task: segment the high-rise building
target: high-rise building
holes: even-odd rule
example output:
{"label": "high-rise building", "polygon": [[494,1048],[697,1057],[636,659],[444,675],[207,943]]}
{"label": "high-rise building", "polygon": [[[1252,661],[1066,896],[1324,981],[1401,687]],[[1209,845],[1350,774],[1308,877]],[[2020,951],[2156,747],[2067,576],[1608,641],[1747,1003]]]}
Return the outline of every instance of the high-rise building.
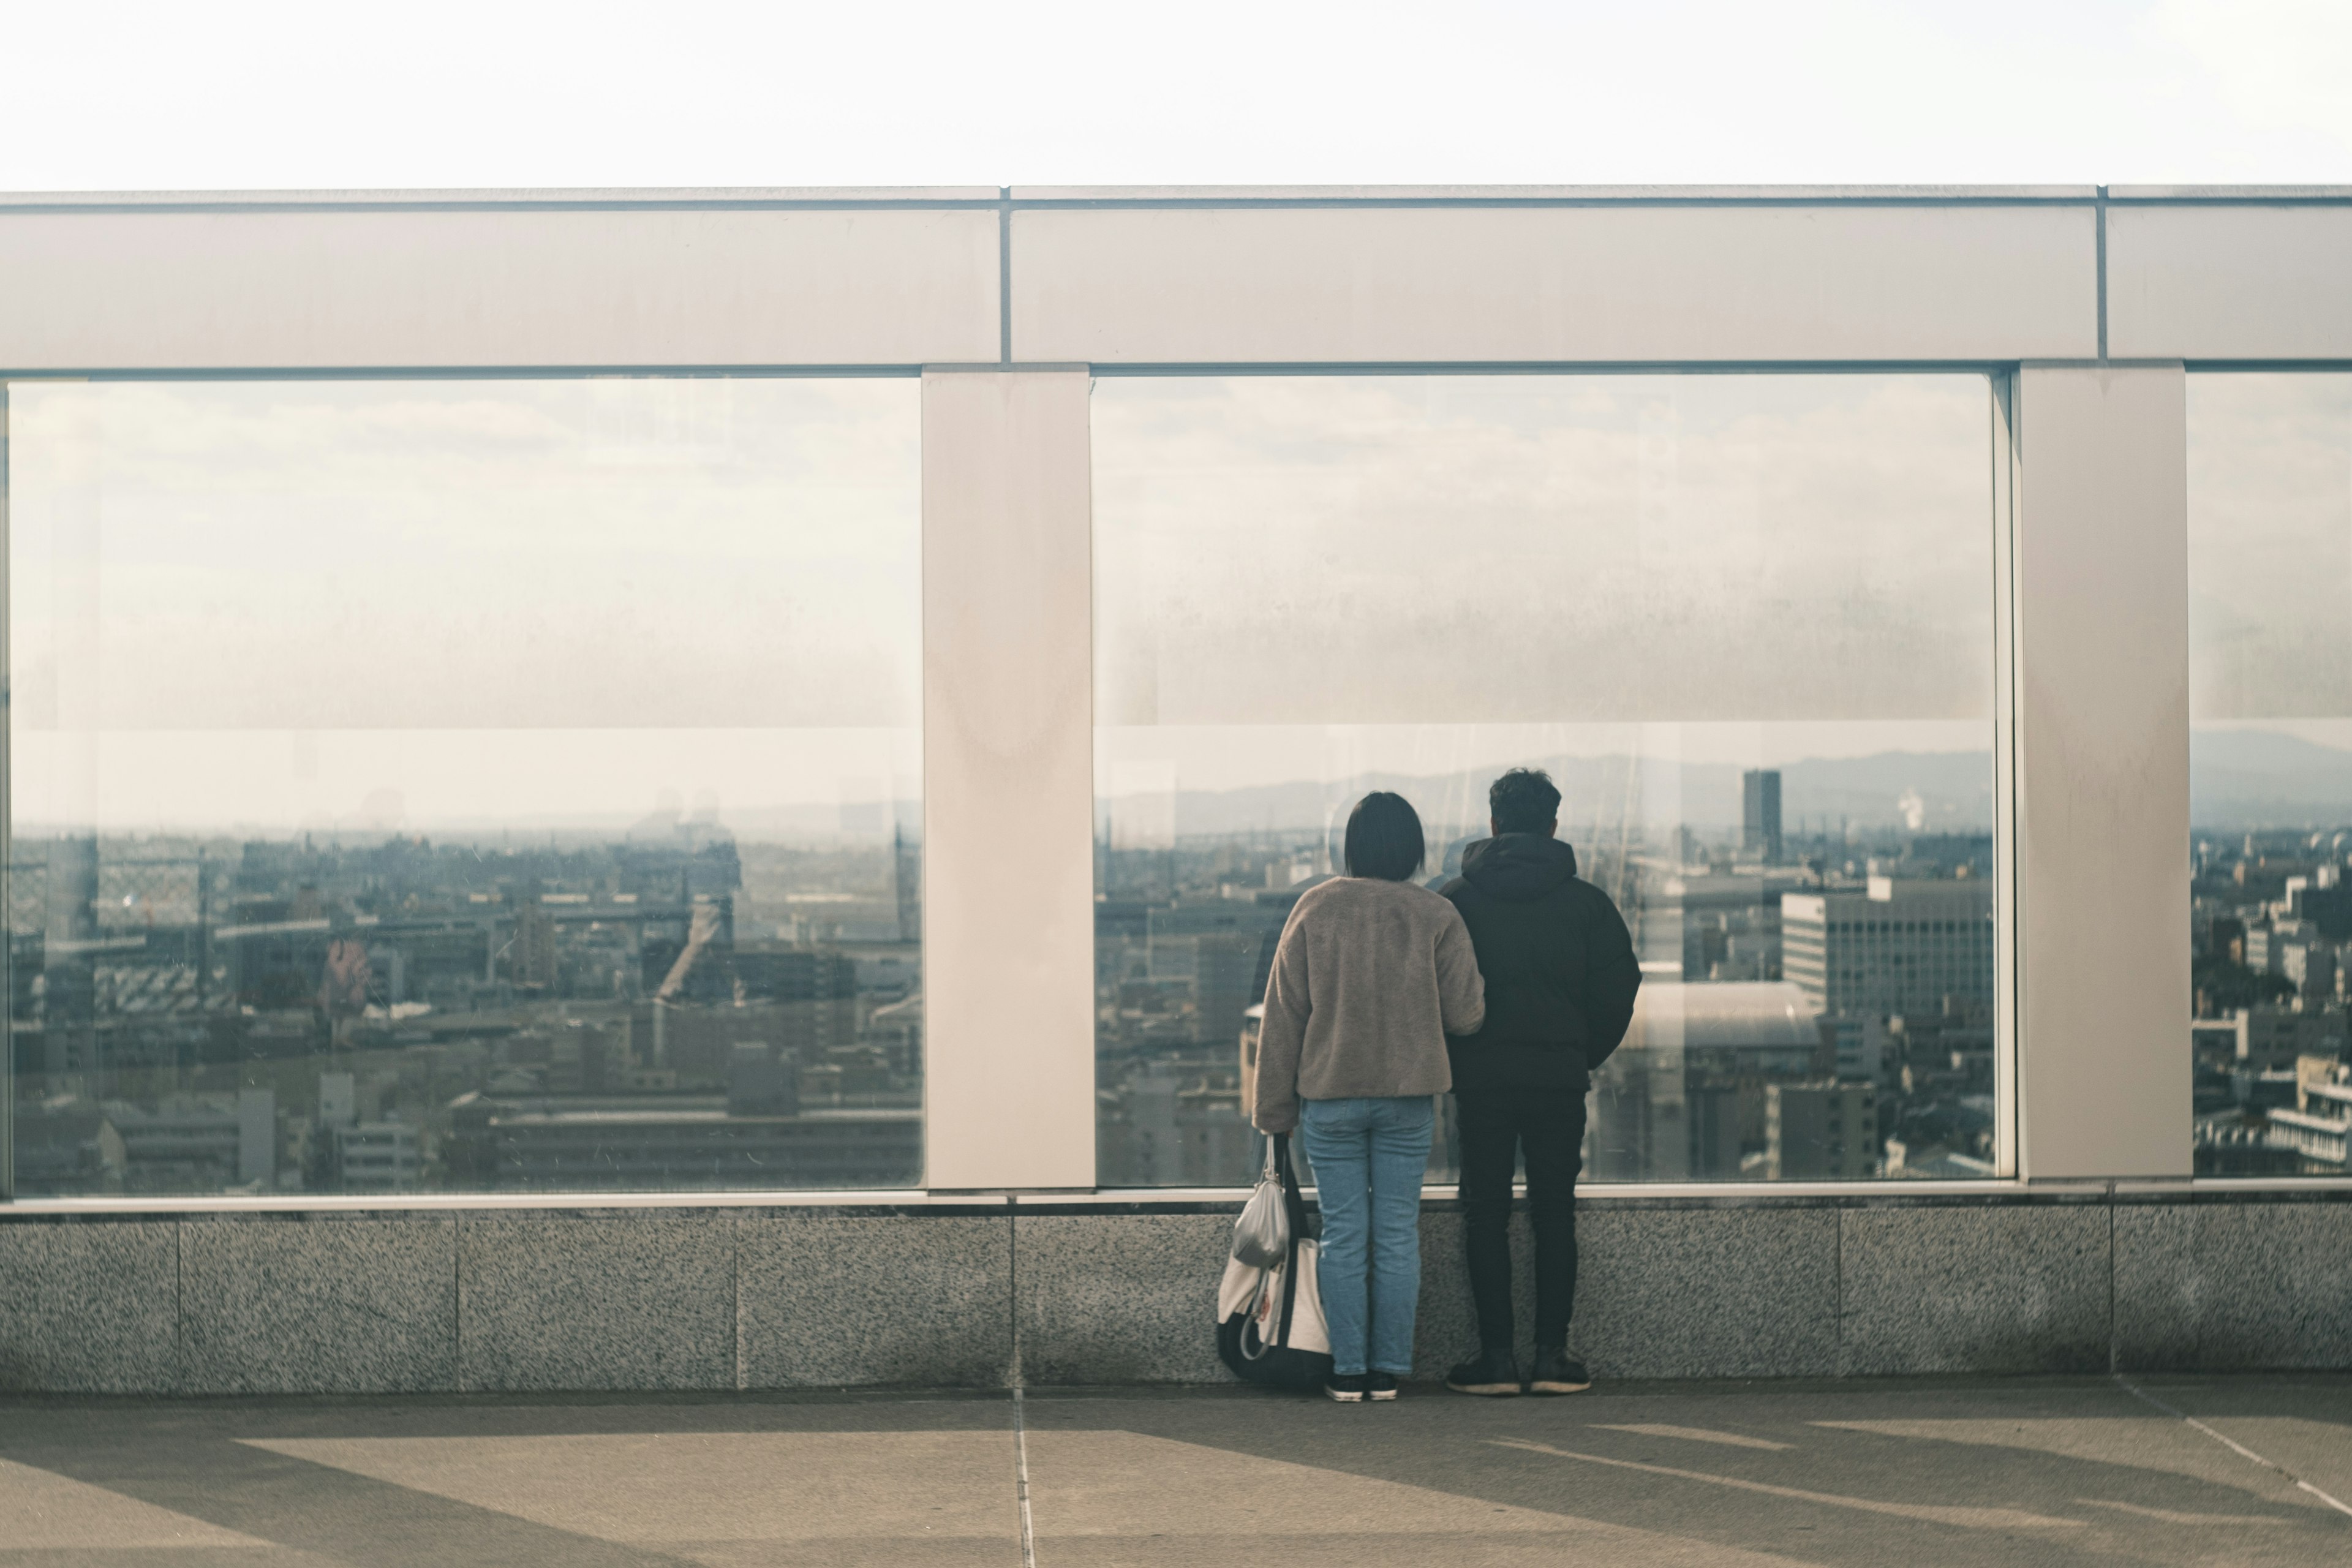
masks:
{"label": "high-rise building", "polygon": [[1774,1083],[1765,1088],[1766,1178],[1859,1178],[1875,1175],[1878,1157],[1875,1085],[1829,1081],[1800,1084]]}
{"label": "high-rise building", "polygon": [[1938,1013],[1948,996],[1989,1006],[1993,999],[1994,946],[1992,885],[1985,879],[1903,880],[1873,877],[1864,890],[1784,894],[1781,899],[1783,971],[1825,1015],[1886,1016]]}
{"label": "high-rise building", "polygon": [[515,981],[525,986],[552,988],[557,977],[556,925],[552,914],[533,898],[517,904],[512,962]]}
{"label": "high-rise building", "polygon": [[1196,1037],[1204,1044],[1231,1047],[1240,1037],[1245,1010],[1263,999],[1250,989],[1255,973],[1259,942],[1253,934],[1219,931],[1196,938]]}
{"label": "high-rise building", "polygon": [[1778,770],[1748,770],[1742,774],[1743,818],[1742,856],[1771,865],[1782,860],[1781,775]]}
{"label": "high-rise building", "polygon": [[2336,987],[2336,945],[2323,938],[2305,938],[2285,942],[2280,957],[2280,973],[2296,988],[2296,1001],[2307,1009],[2315,1011],[2332,1000]]}
{"label": "high-rise building", "polygon": [[330,1130],[336,1190],[348,1194],[410,1190],[418,1186],[423,1164],[419,1131],[415,1126],[394,1120],[333,1126]]}
{"label": "high-rise building", "polygon": [[321,1125],[331,1128],[351,1126],[357,1121],[357,1094],[355,1075],[349,1072],[321,1072],[318,1081],[318,1119]]}
{"label": "high-rise building", "polygon": [[898,940],[908,944],[921,941],[920,846],[908,844],[902,826],[893,828],[892,861]]}
{"label": "high-rise building", "polygon": [[1823,1034],[1834,1050],[1835,1076],[1842,1081],[1876,1081],[1885,1071],[1889,1051],[1889,1035],[1885,1019],[1870,1015],[1836,1016],[1824,1015]]}
{"label": "high-rise building", "polygon": [[2284,974],[2286,952],[2291,945],[2319,942],[2323,935],[2315,922],[2292,918],[2279,918],[2267,926],[2256,926],[2243,933],[2244,963],[2260,973]]}
{"label": "high-rise building", "polygon": [[278,1150],[275,1090],[268,1088],[239,1089],[236,1099],[236,1117],[238,1131],[237,1178],[240,1185],[270,1184],[277,1173]]}

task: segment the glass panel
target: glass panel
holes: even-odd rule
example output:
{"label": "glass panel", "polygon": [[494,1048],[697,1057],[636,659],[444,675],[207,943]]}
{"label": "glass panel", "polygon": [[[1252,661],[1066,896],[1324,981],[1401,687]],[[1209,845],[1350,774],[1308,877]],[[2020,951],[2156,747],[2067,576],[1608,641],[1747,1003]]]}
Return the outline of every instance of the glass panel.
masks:
{"label": "glass panel", "polygon": [[[1107,1185],[1236,1184],[1255,1169],[1242,1084],[1275,938],[1300,893],[1331,873],[1347,810],[1369,788],[1402,791],[1423,816],[1437,887],[1486,828],[1486,788],[1507,766],[1543,765],[1563,792],[1560,832],[1633,928],[1646,979],[1629,1038],[1595,1077],[1585,1167],[1595,1180],[1990,1175],[1993,1162],[1993,517],[1990,393],[1980,376],[1685,376],[1105,378],[1095,386],[1099,1179]],[[1441,1122],[1431,1175],[1451,1180],[1454,1140]]]}
{"label": "glass panel", "polygon": [[909,380],[609,380],[15,385],[7,389],[11,715],[10,991],[20,1194],[909,1186],[920,1177],[919,387]]}
{"label": "glass panel", "polygon": [[2202,374],[2189,377],[2193,1016],[2195,1168],[2200,1174],[2346,1174],[2352,1119],[2352,1050],[2347,1050],[2347,969],[2352,954],[2352,374]]}

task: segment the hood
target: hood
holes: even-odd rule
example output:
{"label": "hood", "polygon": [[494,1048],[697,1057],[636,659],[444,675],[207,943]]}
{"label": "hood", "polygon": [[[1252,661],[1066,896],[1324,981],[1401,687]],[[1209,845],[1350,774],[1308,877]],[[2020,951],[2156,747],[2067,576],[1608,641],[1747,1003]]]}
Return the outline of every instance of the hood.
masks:
{"label": "hood", "polygon": [[1509,901],[1528,901],[1546,896],[1576,875],[1577,861],[1570,845],[1552,837],[1522,833],[1501,835],[1471,844],[1462,854],[1463,876],[1477,889],[1494,898]]}

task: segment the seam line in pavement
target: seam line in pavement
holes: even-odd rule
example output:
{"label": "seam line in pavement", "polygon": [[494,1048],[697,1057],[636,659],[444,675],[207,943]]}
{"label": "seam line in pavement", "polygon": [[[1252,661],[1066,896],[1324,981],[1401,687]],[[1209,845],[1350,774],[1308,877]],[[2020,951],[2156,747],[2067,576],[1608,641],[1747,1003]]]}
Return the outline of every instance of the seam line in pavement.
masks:
{"label": "seam line in pavement", "polygon": [[2025,1510],[1969,1505],[1913,1504],[1820,1492],[1744,1479],[1570,1450],[1522,1439],[1487,1439],[1487,1445],[1720,1486],[1793,1500],[1893,1516],[1998,1528],[2080,1528],[2083,1521],[2031,1514]]}
{"label": "seam line in pavement", "polygon": [[2184,1422],[2188,1426],[2228,1447],[2246,1459],[2271,1469],[2291,1480],[2297,1488],[2316,1497],[2328,1506],[2348,1516],[2352,1516],[2352,1507],[2280,1465],[2267,1458],[2142,1389],[2120,1373],[2116,1373],[2114,1380],[2128,1393],[2152,1406]]}
{"label": "seam line in pavement", "polygon": [[1019,1514],[1023,1568],[1035,1568],[1034,1542],[1025,1445],[1025,1426],[1024,1391],[1017,1384],[1013,1390],[1013,1426],[1016,1443],[1016,1493]]}

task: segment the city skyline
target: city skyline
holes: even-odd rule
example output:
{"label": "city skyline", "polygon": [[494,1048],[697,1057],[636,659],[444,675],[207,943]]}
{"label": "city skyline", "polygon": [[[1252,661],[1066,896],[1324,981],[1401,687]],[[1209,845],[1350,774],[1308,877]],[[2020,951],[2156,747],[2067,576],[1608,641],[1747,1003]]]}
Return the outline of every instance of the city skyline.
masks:
{"label": "city skyline", "polygon": [[919,827],[920,731],[905,729],[689,731],[293,731],[96,735],[18,731],[12,737],[12,811],[20,826],[71,831],[194,833],[618,831],[663,810],[724,817],[741,833],[821,833],[824,814],[835,815],[835,832],[887,836],[894,823]]}
{"label": "city skyline", "polygon": [[165,857],[70,839],[11,869],[11,1011],[19,1192],[349,1192],[909,1184],[920,1173],[921,980],[919,852],[903,843],[874,849],[783,849],[694,829],[625,840],[488,849],[395,837],[363,847],[252,841]]}
{"label": "city skyline", "polygon": [[2191,1017],[2187,1026],[2195,1170],[2207,1175],[2345,1174],[2352,1164],[2352,1016],[2347,1015],[2352,900],[2345,891],[2352,835],[2352,647],[2342,608],[2352,589],[2352,375],[2221,373],[2189,377],[2189,748]]}
{"label": "city skyline", "polygon": [[[1826,866],[1820,838],[1784,822],[1780,854],[1758,866],[1727,833],[1697,865],[1654,858],[1655,842],[1580,850],[1580,873],[1611,893],[1631,927],[1645,978],[1633,1034],[1595,1079],[1588,1121],[1587,1169],[1601,1180],[1763,1180],[1821,1176],[1968,1179],[1995,1171],[1994,863],[1990,835],[1880,832]],[[1274,943],[1299,894],[1331,872],[1327,838],[1294,831],[1202,836],[1142,852],[1110,849],[1097,858],[1096,903],[1097,1180],[1103,1186],[1224,1186],[1244,1183],[1251,1168],[1248,1008],[1263,986]],[[1454,1135],[1442,1118],[1428,1179],[1454,1179]],[[1432,843],[1431,885],[1452,868]]]}
{"label": "city skyline", "polygon": [[[1096,804],[1097,835],[1107,822],[1145,834],[1151,844],[1268,830],[1321,830],[1369,789],[1391,789],[1411,798],[1430,823],[1478,825],[1486,820],[1486,787],[1510,766],[1544,767],[1563,790],[1562,836],[1599,825],[1614,833],[1633,823],[1717,832],[1736,831],[1741,824],[1740,776],[1759,764],[1741,757],[1705,762],[1608,752],[1578,756],[1522,752],[1440,773],[1368,770],[1224,789],[1189,786],[1190,771],[1165,755],[1112,758],[1108,790],[1098,773]],[[1807,757],[1769,765],[1790,782],[1783,808],[1790,822],[1809,818],[1816,827],[1832,816],[1858,828],[1901,825],[1920,832],[1932,822],[1945,831],[1991,830],[1991,750],[1986,745],[1938,752],[1871,752],[1846,758]],[[1152,731],[1129,731],[1139,751],[1150,746]]]}

